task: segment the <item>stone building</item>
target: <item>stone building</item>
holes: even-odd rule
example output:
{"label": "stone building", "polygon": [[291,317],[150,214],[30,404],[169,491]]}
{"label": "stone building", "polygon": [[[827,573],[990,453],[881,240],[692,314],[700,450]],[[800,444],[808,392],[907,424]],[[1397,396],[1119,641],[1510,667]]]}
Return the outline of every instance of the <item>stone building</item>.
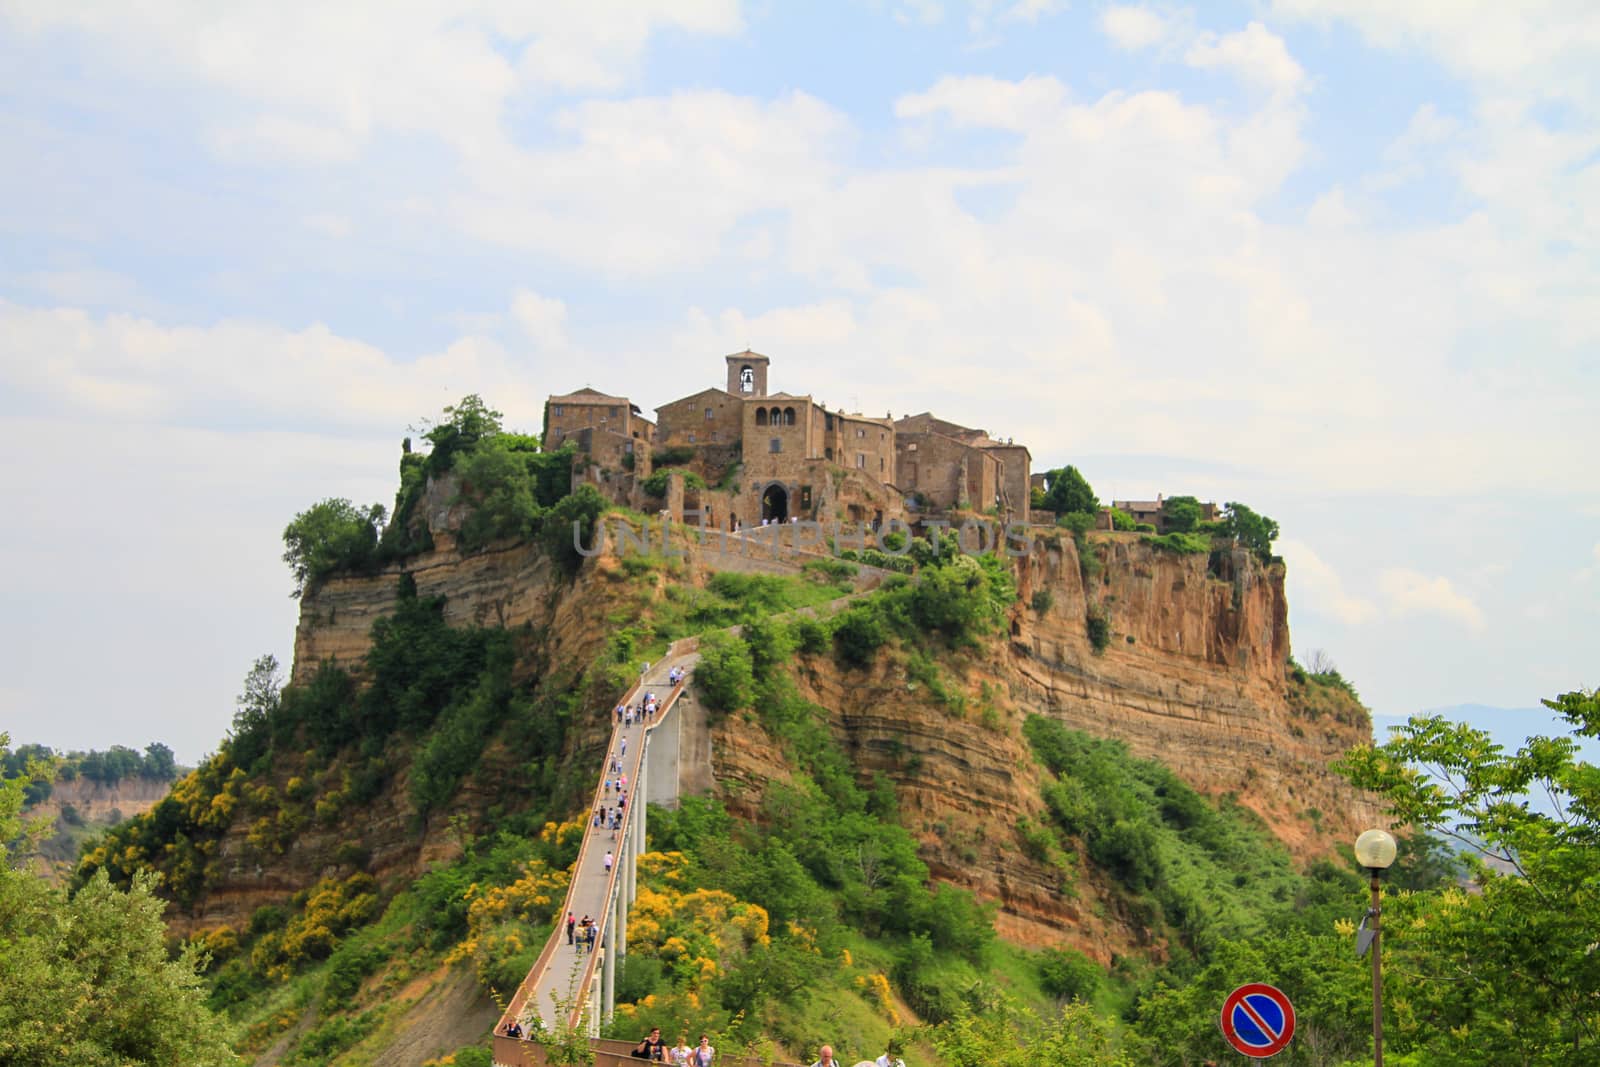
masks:
{"label": "stone building", "polygon": [[801,519],[881,523],[917,517],[905,504],[911,493],[931,511],[997,509],[1009,519],[1027,520],[1030,453],[1024,446],[992,439],[985,433],[925,414],[900,420],[832,410],[811,395],[769,391],[770,358],[748,350],[724,357],[725,386],[707,388],[659,406],[653,425],[626,399],[587,389],[548,400],[546,440],[552,448],[572,438],[590,458],[589,475],[621,465],[625,442],[633,440],[637,476],[612,484],[614,499],[651,511],[663,503],[644,499],[636,485],[649,471],[638,463],[652,448],[658,465],[688,468],[713,488],[689,491],[688,506],[710,511],[722,529]]}
{"label": "stone building", "polygon": [[934,511],[957,509],[988,511],[992,509],[1014,521],[1028,521],[1030,508],[1031,454],[1024,445],[993,439],[984,430],[960,426],[926,412],[896,421],[899,488],[916,499],[921,508]]}
{"label": "stone building", "polygon": [[[1160,532],[1166,532],[1164,513],[1165,497],[1159,493],[1155,501],[1121,500],[1113,500],[1111,506],[1130,515],[1136,523],[1153,525]],[[1215,502],[1200,502],[1200,521],[1211,522],[1221,518],[1221,510]]]}
{"label": "stone building", "polygon": [[566,438],[585,428],[607,431],[625,438],[650,442],[655,438],[655,424],[641,416],[641,409],[625,397],[611,396],[586,387],[573,393],[549,397],[546,406],[544,434],[543,440],[547,448],[559,448]]}

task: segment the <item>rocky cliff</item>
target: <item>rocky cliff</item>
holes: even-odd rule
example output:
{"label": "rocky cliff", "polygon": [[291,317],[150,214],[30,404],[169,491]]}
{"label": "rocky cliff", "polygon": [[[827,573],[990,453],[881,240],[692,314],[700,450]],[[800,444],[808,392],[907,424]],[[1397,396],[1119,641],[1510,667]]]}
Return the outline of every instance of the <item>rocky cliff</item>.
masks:
{"label": "rocky cliff", "polygon": [[[1039,773],[1019,727],[1027,714],[1045,714],[1070,727],[1122,739],[1135,755],[1160,759],[1204,793],[1232,796],[1249,808],[1301,859],[1322,854],[1369,818],[1371,808],[1326,769],[1330,759],[1371,734],[1364,712],[1352,700],[1308,702],[1284,669],[1290,649],[1282,564],[1262,564],[1247,553],[1177,554],[1130,535],[1101,533],[1080,547],[1052,533],[1015,567],[1019,596],[1010,613],[1009,633],[981,651],[943,656],[937,666],[957,700],[940,701],[908,674],[905,652],[887,651],[867,670],[847,670],[827,656],[801,658],[794,669],[803,694],[829,711],[833,730],[864,773],[881,772],[896,784],[903,813],[936,877],[966,886],[1000,905],[1000,932],[1024,944],[1073,943],[1102,958],[1138,945],[1140,933],[1105,917],[1084,921],[1105,903],[1091,881],[1076,900],[1060,895],[1057,874],[1024,858],[1015,828],[1022,817],[1042,818]],[[571,680],[597,660],[610,631],[637,618],[641,589],[611,556],[590,560],[570,583],[535,546],[515,545],[463,556],[450,546],[378,574],[329,580],[306,594],[296,638],[295,681],[307,682],[318,664],[329,660],[359,673],[373,621],[391,611],[403,572],[422,596],[442,596],[450,623],[505,627],[529,634],[522,671],[529,677],[552,671]],[[221,842],[217,861],[222,877],[180,927],[197,928],[246,923],[252,910],[335,870],[350,827],[307,823],[280,860],[265,864],[242,822]],[[381,877],[410,877],[455,847],[443,812],[419,832],[402,777],[364,814],[358,836],[369,870]],[[759,741],[758,727],[735,715],[715,726],[711,747],[718,790],[735,810],[753,815],[764,784],[786,773],[784,753]],[[491,749],[450,808],[480,819],[515,789],[515,755]],[[655,596],[670,582],[695,584],[711,567],[785,569],[769,561],[720,559],[691,552],[675,576],[657,575]],[[582,713],[568,739],[568,758],[581,762],[601,743],[603,724]],[[1091,637],[1091,617],[1104,620],[1101,648]]]}
{"label": "rocky cliff", "polygon": [[[1101,959],[1139,945],[1141,933],[1110,918],[1082,920],[1108,903],[1092,880],[1076,900],[1060,895],[1058,874],[1025,858],[1016,828],[1023,816],[1045,821],[1038,769],[1020,731],[1027,714],[1045,714],[1074,729],[1125,740],[1133,755],[1160,760],[1205,794],[1230,795],[1252,811],[1302,860],[1325,854],[1377,815],[1369,801],[1328,770],[1329,760],[1371,736],[1366,712],[1348,696],[1311,702],[1286,669],[1289,647],[1283,565],[1264,565],[1244,551],[1218,555],[1175,554],[1131,535],[1099,534],[1086,545],[1087,564],[1072,539],[1052,540],[1016,566],[1020,598],[1011,614],[1009,639],[940,661],[955,699],[941,699],[909,675],[904,655],[886,651],[867,671],[843,671],[827,658],[806,658],[795,671],[804,695],[831,712],[833,729],[864,772],[880,772],[896,784],[903,813],[934,873],[1000,904],[1000,933],[1025,944],[1070,943]],[[733,803],[750,808],[763,782],[783,773],[782,755],[740,738],[749,725],[729,720],[716,739],[717,778]],[[1090,615],[1105,619],[1105,644],[1100,650],[1090,638]]]}

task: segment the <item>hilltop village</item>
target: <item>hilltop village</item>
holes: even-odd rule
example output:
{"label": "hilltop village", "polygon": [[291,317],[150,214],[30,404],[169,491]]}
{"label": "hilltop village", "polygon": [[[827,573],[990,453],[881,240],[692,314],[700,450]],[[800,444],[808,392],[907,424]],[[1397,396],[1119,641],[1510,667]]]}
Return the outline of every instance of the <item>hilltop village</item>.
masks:
{"label": "hilltop village", "polygon": [[768,391],[770,358],[748,350],[726,356],[726,386],[708,388],[657,407],[653,422],[629,398],[586,388],[547,399],[543,441],[549,450],[572,443],[579,455],[574,482],[591,484],[616,503],[647,511],[666,509],[680,519],[684,510],[699,509],[709,526],[727,530],[795,519],[868,523],[876,527],[895,519],[911,524],[957,511],[987,513],[1008,522],[1030,522],[1031,454],[1025,445],[924,413],[896,419],[832,410],[809,395]]}

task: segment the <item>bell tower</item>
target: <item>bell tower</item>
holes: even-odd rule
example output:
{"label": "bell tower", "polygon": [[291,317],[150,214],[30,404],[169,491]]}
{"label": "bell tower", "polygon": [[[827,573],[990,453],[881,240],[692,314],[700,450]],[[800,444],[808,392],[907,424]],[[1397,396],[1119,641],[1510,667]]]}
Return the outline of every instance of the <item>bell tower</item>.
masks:
{"label": "bell tower", "polygon": [[726,356],[727,370],[727,391],[741,397],[763,397],[767,395],[768,357],[748,350]]}

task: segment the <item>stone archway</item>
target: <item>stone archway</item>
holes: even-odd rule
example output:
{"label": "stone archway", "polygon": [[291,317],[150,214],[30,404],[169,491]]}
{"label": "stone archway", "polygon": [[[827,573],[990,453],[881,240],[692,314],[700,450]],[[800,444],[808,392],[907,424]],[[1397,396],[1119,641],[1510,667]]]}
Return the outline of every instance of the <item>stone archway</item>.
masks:
{"label": "stone archway", "polygon": [[786,522],[789,515],[789,494],[783,485],[775,483],[766,488],[763,493],[761,503],[763,520],[778,523]]}

